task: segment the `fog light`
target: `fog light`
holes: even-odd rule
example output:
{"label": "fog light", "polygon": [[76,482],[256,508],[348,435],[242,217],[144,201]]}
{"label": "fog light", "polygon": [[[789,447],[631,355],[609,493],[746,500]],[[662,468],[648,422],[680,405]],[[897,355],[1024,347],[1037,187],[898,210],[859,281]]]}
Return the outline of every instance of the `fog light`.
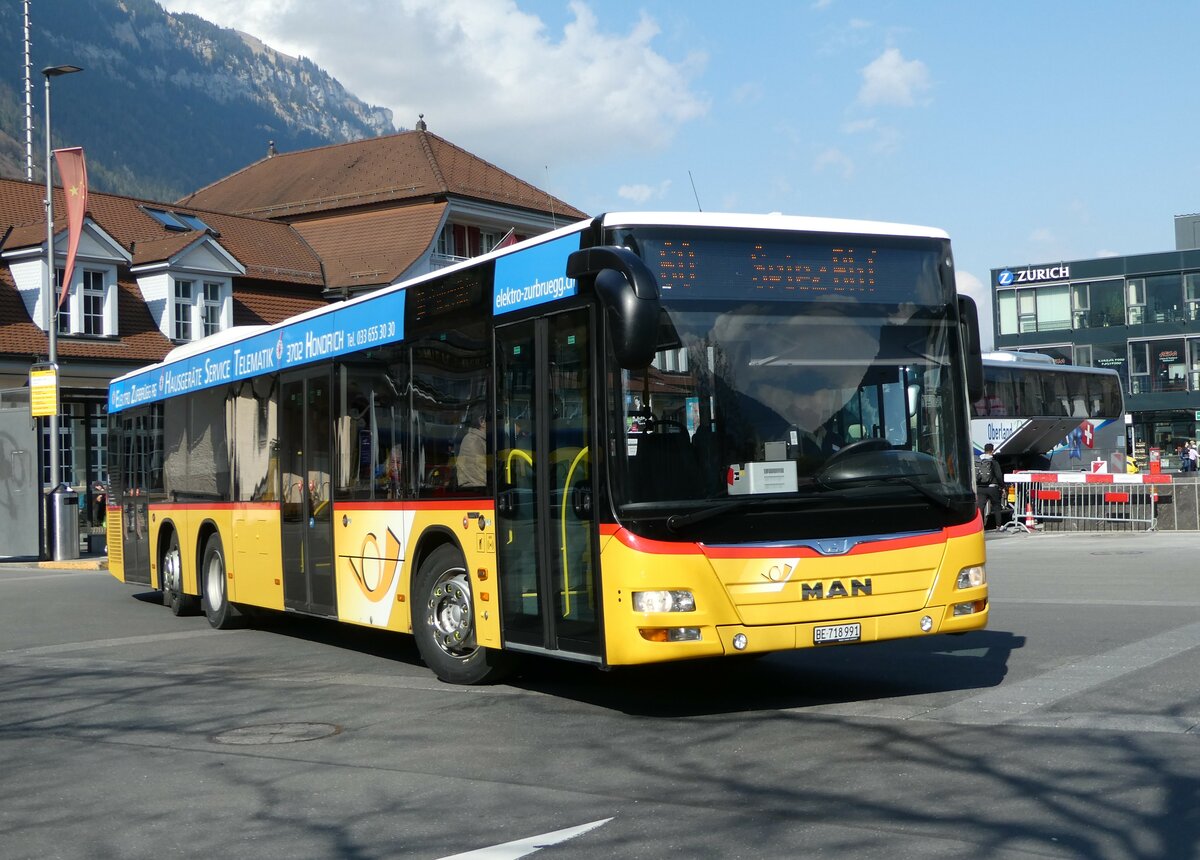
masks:
{"label": "fog light", "polygon": [[986,584],[986,572],[983,565],[963,568],[959,573],[957,578],[956,585],[956,589],[964,589],[978,587]]}
{"label": "fog light", "polygon": [[742,651],[746,649],[748,642],[747,637],[742,633],[738,633],[733,636],[732,644],[736,651]]}
{"label": "fog light", "polygon": [[984,611],[987,601],[981,600],[962,603],[953,605],[953,614],[955,617],[975,614]]}
{"label": "fog light", "polygon": [[933,619],[927,615],[920,618],[920,629],[924,632],[930,632],[933,627]]}
{"label": "fog light", "polygon": [[676,612],[688,612],[695,611],[695,602],[693,594],[689,591],[677,590],[652,591],[632,592],[632,604],[635,611],[651,613]]}

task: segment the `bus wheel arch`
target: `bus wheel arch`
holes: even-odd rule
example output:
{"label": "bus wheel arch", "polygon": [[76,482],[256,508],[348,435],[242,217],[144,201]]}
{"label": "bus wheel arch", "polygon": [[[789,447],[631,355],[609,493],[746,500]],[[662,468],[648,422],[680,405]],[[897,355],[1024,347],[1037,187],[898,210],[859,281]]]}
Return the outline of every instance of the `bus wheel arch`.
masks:
{"label": "bus wheel arch", "polygon": [[499,680],[511,670],[511,654],[477,645],[475,638],[475,611],[474,598],[464,554],[450,535],[430,536],[422,542],[414,559],[410,592],[413,630],[419,652],[426,665],[444,682],[460,684],[483,684]]}
{"label": "bus wheel arch", "polygon": [[178,530],[173,522],[168,519],[159,530],[159,546],[157,557],[159,580],[163,603],[176,616],[191,615],[198,605],[195,596],[185,593],[184,582],[183,557]]}
{"label": "bus wheel arch", "polygon": [[207,531],[199,573],[198,582],[201,593],[201,604],[210,626],[222,630],[236,628],[242,626],[242,617],[240,612],[230,601],[228,591],[227,565],[224,546],[218,529],[214,528]]}

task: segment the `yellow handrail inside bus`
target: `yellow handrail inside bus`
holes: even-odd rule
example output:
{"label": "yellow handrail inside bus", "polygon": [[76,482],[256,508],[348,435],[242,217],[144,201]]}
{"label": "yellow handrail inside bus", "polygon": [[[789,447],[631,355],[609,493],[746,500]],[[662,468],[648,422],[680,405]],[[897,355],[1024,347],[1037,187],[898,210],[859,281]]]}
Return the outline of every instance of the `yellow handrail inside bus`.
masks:
{"label": "yellow handrail inside bus", "polygon": [[588,456],[589,448],[584,446],[578,453],[573,460],[568,470],[565,480],[561,510],[561,544],[563,560],[563,617],[569,617],[571,609],[571,594],[569,586],[569,567],[567,547],[567,523],[568,493],[571,483],[573,474],[580,461]]}
{"label": "yellow handrail inside bus", "polygon": [[506,483],[512,484],[512,465],[514,457],[518,457],[526,462],[532,469],[533,463],[533,459],[530,453],[522,449],[515,448],[510,450],[506,462]]}

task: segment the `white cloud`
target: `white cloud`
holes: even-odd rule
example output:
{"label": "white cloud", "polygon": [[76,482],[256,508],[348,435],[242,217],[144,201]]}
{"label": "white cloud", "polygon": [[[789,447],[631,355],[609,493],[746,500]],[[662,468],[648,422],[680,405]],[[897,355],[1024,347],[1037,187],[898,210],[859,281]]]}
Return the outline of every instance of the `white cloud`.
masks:
{"label": "white cloud", "polygon": [[706,114],[710,103],[692,89],[692,80],[706,59],[700,54],[672,62],[654,49],[659,26],[645,13],[620,34],[603,29],[589,6],[579,0],[569,4],[572,17],[560,33],[550,33],[540,17],[522,11],[514,0],[344,0],[164,0],[168,10],[193,12],[217,23],[249,32],[282,52],[309,57],[364,101],[392,109],[396,124],[411,128],[423,112],[430,130],[528,179],[538,176],[544,166],[664,148],[684,124]]}
{"label": "white cloud", "polygon": [[993,349],[993,318],[991,296],[989,291],[982,280],[966,271],[956,270],[955,275],[957,292],[973,299],[977,307],[980,327],[981,343],[984,350],[989,351]]}
{"label": "white cloud", "polygon": [[1055,242],[1056,238],[1053,232],[1048,227],[1040,227],[1033,230],[1029,237],[1030,241],[1041,244],[1051,244]]}
{"label": "white cloud", "polygon": [[931,81],[927,66],[919,60],[905,60],[898,48],[888,48],[862,70],[863,81],[858,96],[858,103],[868,106],[888,106],[909,107],[917,104],[919,98],[930,89]]}
{"label": "white cloud", "polygon": [[645,184],[623,185],[618,189],[618,196],[623,199],[628,200],[640,205],[652,199],[661,199],[665,196],[671,185],[671,180],[665,180],[656,186],[652,186]]}
{"label": "white cloud", "polygon": [[844,178],[850,179],[856,170],[853,160],[841,150],[832,147],[824,150],[818,154],[814,162],[814,172],[821,172],[828,170],[835,170],[840,172]]}

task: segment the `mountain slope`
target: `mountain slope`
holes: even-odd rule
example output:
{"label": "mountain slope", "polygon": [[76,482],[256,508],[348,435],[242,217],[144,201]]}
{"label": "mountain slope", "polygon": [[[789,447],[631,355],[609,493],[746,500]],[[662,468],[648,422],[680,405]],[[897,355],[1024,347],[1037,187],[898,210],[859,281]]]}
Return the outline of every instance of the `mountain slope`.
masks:
{"label": "mountain slope", "polygon": [[[83,145],[87,156],[90,184],[98,190],[170,201],[264,157],[270,140],[281,152],[395,132],[390,111],[362,103],[309,60],[281,55],[251,36],[217,26],[191,14],[169,14],[153,0],[34,0],[31,7],[35,178],[41,180],[44,161],[44,79],[39,70],[48,65],[75,64],[86,71],[52,81],[52,129],[55,146]],[[21,0],[0,0],[0,175],[25,178],[23,5]]]}

